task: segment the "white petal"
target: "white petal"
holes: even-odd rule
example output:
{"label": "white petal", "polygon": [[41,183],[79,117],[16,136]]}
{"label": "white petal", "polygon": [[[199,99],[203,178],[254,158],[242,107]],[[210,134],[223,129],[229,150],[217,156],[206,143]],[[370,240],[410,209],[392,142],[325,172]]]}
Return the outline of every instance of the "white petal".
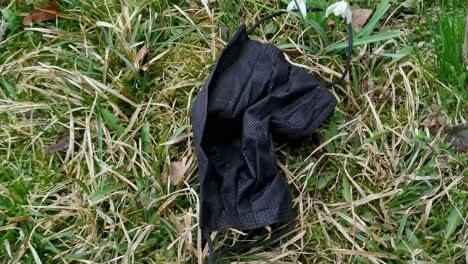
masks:
{"label": "white petal", "polygon": [[351,23],[352,21],[352,12],[350,8],[347,8],[344,14],[344,15],[346,19],[347,24]]}
{"label": "white petal", "polygon": [[326,14],[327,17],[332,13],[337,16],[341,16],[341,17],[345,18],[347,23],[351,23],[352,19],[352,12],[348,3],[344,1],[341,1],[332,5],[327,9]]}
{"label": "white petal", "polygon": [[204,5],[208,5],[209,1],[210,0],[201,0]]}
{"label": "white petal", "polygon": [[346,3],[347,2],[343,2],[344,1],[340,2],[340,3],[337,8],[340,12],[340,14],[343,14],[347,8],[348,7]]}
{"label": "white petal", "polygon": [[336,3],[327,8],[326,13],[326,17],[328,17],[333,11],[334,13],[334,11],[339,4],[339,3],[340,2]]}
{"label": "white petal", "polygon": [[293,0],[288,4],[287,11],[290,12],[296,9],[296,4],[294,0]]}
{"label": "white petal", "polygon": [[333,12],[335,16],[340,16],[342,13],[342,9],[341,11],[340,7],[337,7]]}
{"label": "white petal", "polygon": [[[303,17],[306,17],[307,15],[307,7],[305,1],[306,0],[290,0],[292,1],[288,4],[287,11],[290,12],[295,11],[298,9],[301,13]],[[299,5],[299,9],[297,6],[298,4]],[[297,5],[296,6],[296,3],[297,1]]]}
{"label": "white petal", "polygon": [[305,1],[306,0],[295,0],[298,2],[300,11],[303,17],[306,18],[307,16],[307,7]]}

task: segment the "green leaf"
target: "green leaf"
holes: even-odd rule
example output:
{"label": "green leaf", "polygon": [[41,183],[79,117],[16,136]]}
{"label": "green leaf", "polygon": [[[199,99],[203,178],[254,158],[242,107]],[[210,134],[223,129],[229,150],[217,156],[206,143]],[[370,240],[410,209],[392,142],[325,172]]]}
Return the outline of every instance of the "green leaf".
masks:
{"label": "green leaf", "polygon": [[6,82],[8,81],[2,77],[0,79],[0,83],[2,87],[4,87],[7,92],[8,96],[12,99],[16,101],[20,100],[19,99],[16,93],[14,88],[12,87],[10,83]]}
{"label": "green leaf", "polygon": [[467,72],[463,72],[458,78],[457,76],[458,83],[460,87],[463,87],[467,82],[468,78],[468,74]]}
{"label": "green leaf", "polygon": [[114,50],[115,54],[119,57],[120,57],[122,61],[126,64],[127,68],[133,71],[137,70],[136,69],[132,62],[131,63],[129,59],[128,59],[122,54],[116,50]]}
{"label": "green leaf", "polygon": [[273,22],[266,24],[266,25],[264,29],[264,33],[267,34],[273,34],[277,32],[278,30],[278,29],[274,22]]}
{"label": "green leaf", "polygon": [[23,17],[19,16],[18,11],[14,10],[11,8],[3,8],[1,9],[0,10],[1,15],[2,13],[3,18],[2,20],[6,22],[7,28],[9,28],[10,32],[14,32],[20,25]]}
{"label": "green leaf", "polygon": [[[382,41],[394,38],[399,36],[403,33],[402,32],[398,32],[393,31],[389,32],[386,32],[367,37],[363,37],[358,39],[355,38],[354,44],[353,47],[366,44]],[[325,53],[346,48],[347,46],[348,48],[348,42],[341,42],[329,46],[325,51]]]}
{"label": "green leaf", "polygon": [[345,176],[343,176],[342,185],[343,189],[342,190],[343,199],[344,198],[346,202],[351,202],[351,187],[348,178]]}
{"label": "green leaf", "polygon": [[406,221],[407,223],[408,217],[411,215],[407,214],[404,214],[402,217],[397,235],[397,237],[398,239],[403,240],[403,237],[402,236],[406,226]]}
{"label": "green leaf", "polygon": [[112,131],[116,132],[116,134],[119,138],[121,134],[122,135],[125,129],[124,127],[119,124],[119,118],[107,109],[103,108],[102,110],[101,108],[101,114],[103,118],[105,123]]}
{"label": "green leaf", "polygon": [[307,53],[310,54],[314,54],[316,53],[313,48],[310,47],[306,45],[302,45],[298,44],[299,45],[291,44],[283,44],[278,46],[278,48],[282,50],[289,49],[295,49],[299,48],[303,50]]}
{"label": "green leaf", "polygon": [[373,53],[370,55],[377,56],[386,57],[396,59],[400,59],[410,54],[414,51],[414,47],[413,46],[409,46],[402,49],[396,53],[384,53],[376,54],[378,53]]}
{"label": "green leaf", "polygon": [[383,137],[383,136],[389,132],[390,131],[383,131],[375,133],[372,137],[368,138],[366,138],[364,142],[367,144],[369,144],[374,142],[378,140]]}
{"label": "green leaf", "polygon": [[445,230],[445,237],[443,237],[447,240],[455,233],[457,229],[462,223],[463,222],[464,208],[463,206],[459,206],[458,208],[454,208],[446,219],[447,223]]}
{"label": "green leaf", "polygon": [[141,130],[141,134],[140,137],[142,144],[143,151],[148,154],[152,153],[151,152],[151,139],[150,130],[150,126],[148,122],[146,122],[143,126]]}
{"label": "green leaf", "polygon": [[199,27],[195,26],[191,26],[191,27],[182,32],[178,34],[173,36],[166,41],[160,44],[153,52],[157,53],[157,52],[161,50],[167,46],[174,43],[175,41],[191,32],[196,30]]}
{"label": "green leaf", "polygon": [[334,178],[334,175],[328,173],[322,176],[320,176],[315,184],[315,186],[317,190],[321,190],[325,188],[330,181]]}
{"label": "green leaf", "polygon": [[121,184],[117,184],[107,185],[107,184],[103,186],[98,190],[92,194],[89,198],[90,202],[94,203],[102,199],[108,195],[114,192],[123,187],[123,185]]}
{"label": "green leaf", "polygon": [[88,194],[90,194],[90,192],[88,186],[81,181],[82,180],[76,179],[75,178],[75,182]]}
{"label": "green leaf", "polygon": [[408,239],[407,244],[413,251],[419,248],[420,248],[420,244],[418,238],[417,238],[415,233],[413,232],[408,228],[405,231],[407,239]]}
{"label": "green leaf", "polygon": [[413,54],[415,49],[413,46],[409,46],[400,50],[396,53],[377,54],[373,54],[371,55],[378,56],[392,58],[392,61],[385,65],[387,67],[396,62],[411,54]]}
{"label": "green leaf", "polygon": [[98,144],[98,154],[99,160],[103,160],[103,122],[103,118],[102,109],[100,115],[97,115],[97,126]]}
{"label": "green leaf", "polygon": [[10,199],[2,196],[0,196],[0,210],[11,210],[13,207],[12,203]]}
{"label": "green leaf", "polygon": [[81,253],[78,253],[70,255],[66,255],[65,258],[69,260],[83,260],[90,255],[91,255],[91,253],[85,252]]}
{"label": "green leaf", "polygon": [[188,125],[184,125],[182,126],[177,128],[172,138],[176,138],[180,136],[182,133],[182,132],[186,130],[187,126]]}

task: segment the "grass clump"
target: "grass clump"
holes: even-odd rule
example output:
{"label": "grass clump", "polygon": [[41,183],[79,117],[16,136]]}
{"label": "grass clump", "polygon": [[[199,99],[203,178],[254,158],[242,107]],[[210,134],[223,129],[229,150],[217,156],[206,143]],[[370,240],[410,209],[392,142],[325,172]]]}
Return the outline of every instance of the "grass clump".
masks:
{"label": "grass clump", "polygon": [[459,87],[459,92],[467,91],[465,89],[467,82],[467,78],[468,56],[464,47],[466,40],[466,18],[468,14],[464,7],[460,9],[458,8],[452,11],[448,8],[445,8],[446,12],[442,12],[438,17],[435,30],[436,35],[435,36],[436,64],[438,75],[443,80]]}

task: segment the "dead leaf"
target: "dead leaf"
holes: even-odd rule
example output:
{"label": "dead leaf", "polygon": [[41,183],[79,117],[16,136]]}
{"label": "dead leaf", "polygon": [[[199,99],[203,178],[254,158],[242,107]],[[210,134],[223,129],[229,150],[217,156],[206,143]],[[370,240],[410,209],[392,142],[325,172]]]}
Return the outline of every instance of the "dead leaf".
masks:
{"label": "dead leaf", "polygon": [[33,24],[32,19],[31,13],[30,15],[29,15],[25,17],[24,17],[23,21],[23,25],[25,26],[29,26]]}
{"label": "dead leaf", "polygon": [[329,27],[334,27],[336,23],[336,21],[331,19],[327,21],[327,23]]}
{"label": "dead leaf", "polygon": [[434,132],[439,130],[439,128],[443,125],[441,122],[442,112],[442,108],[439,106],[434,104],[430,106],[428,110],[429,112],[421,124],[424,128],[424,129],[429,130]]}
{"label": "dead leaf", "polygon": [[31,12],[28,16],[24,17],[23,21],[23,25],[26,26],[30,26],[34,23],[43,22],[48,21],[55,20],[57,16],[57,12],[58,4],[56,1],[51,1],[50,5],[44,8],[36,9]]}
{"label": "dead leaf", "polygon": [[68,148],[70,139],[69,135],[67,135],[57,140],[56,143],[50,146],[45,150],[45,154],[52,154],[60,151],[65,150]]}
{"label": "dead leaf", "polygon": [[286,49],[288,50],[283,50],[283,53],[289,56],[299,56],[304,54],[299,50],[293,49]]}
{"label": "dead leaf", "polygon": [[30,216],[21,216],[17,217],[8,217],[7,220],[9,222],[22,222],[27,221],[31,219]]}
{"label": "dead leaf", "polygon": [[446,128],[445,131],[447,135],[444,142],[451,143],[456,152],[468,152],[468,123],[464,123],[462,124],[461,124]]}
{"label": "dead leaf", "polygon": [[189,0],[188,4],[190,9],[197,10],[199,9],[199,7],[196,2],[195,0]]}
{"label": "dead leaf", "polygon": [[438,125],[437,118],[433,118],[429,117],[425,119],[421,124],[425,129],[429,129],[433,128],[437,129],[439,124]]}
{"label": "dead leaf", "polygon": [[227,40],[228,38],[229,32],[229,28],[224,25],[221,25],[220,30],[221,35],[222,39]]}
{"label": "dead leaf", "polygon": [[147,45],[144,45],[137,53],[135,56],[134,61],[135,67],[139,66],[140,64],[140,62],[145,56],[148,52],[149,50]]}
{"label": "dead leaf", "polygon": [[419,22],[421,25],[425,25],[426,23],[426,17],[425,16],[421,16]]}
{"label": "dead leaf", "polygon": [[371,16],[373,12],[373,10],[369,9],[358,9],[353,11],[352,20],[354,28],[356,32],[359,32],[367,22]]}
{"label": "dead leaf", "polygon": [[182,162],[171,162],[171,181],[173,184],[174,185],[179,185],[182,180],[187,168]]}
{"label": "dead leaf", "polygon": [[195,0],[189,0],[188,5],[189,9],[187,11],[188,15],[192,18],[196,15],[197,10],[199,10],[199,8]]}

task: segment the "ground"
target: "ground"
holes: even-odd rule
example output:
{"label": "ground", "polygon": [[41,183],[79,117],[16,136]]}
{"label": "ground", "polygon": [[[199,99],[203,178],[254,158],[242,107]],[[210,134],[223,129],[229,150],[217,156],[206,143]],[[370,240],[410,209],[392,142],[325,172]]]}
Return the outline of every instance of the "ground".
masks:
{"label": "ground", "polygon": [[[48,1],[0,1],[0,262],[6,263],[201,263],[207,256],[207,249],[198,228],[199,189],[190,118],[190,108],[223,47],[241,23],[251,25],[262,16],[286,8],[289,1],[269,0],[213,1],[207,8],[198,0],[98,1],[58,0],[58,18],[23,26],[22,21],[32,10],[48,6]],[[373,16],[356,36],[351,74],[344,82],[331,89],[340,103],[331,119],[305,141],[277,144],[278,163],[288,180],[300,227],[273,246],[221,257],[220,262],[278,263],[468,263],[468,184],[467,155],[448,141],[451,126],[467,124],[466,54],[461,45],[466,37],[464,1],[353,1],[353,8],[373,9]],[[322,11],[303,19],[299,13],[285,15],[265,23],[254,34],[254,38],[281,47],[290,61],[327,82],[340,76],[345,59],[346,28],[338,16],[326,20]],[[235,229],[213,234],[216,248],[240,243],[245,237]],[[308,1],[309,5],[325,8],[333,1]]]}

